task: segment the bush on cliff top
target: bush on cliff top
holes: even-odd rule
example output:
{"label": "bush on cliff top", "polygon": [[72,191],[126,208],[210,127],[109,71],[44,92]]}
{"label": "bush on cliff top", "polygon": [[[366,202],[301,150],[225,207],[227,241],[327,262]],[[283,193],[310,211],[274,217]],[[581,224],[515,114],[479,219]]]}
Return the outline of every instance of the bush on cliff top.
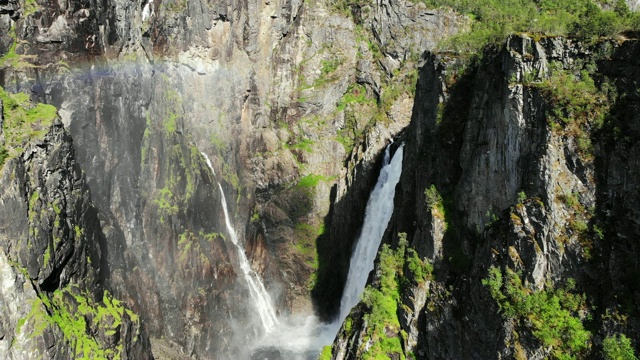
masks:
{"label": "bush on cliff top", "polygon": [[630,12],[624,0],[608,0],[604,1],[582,0],[468,0],[423,0],[426,5],[431,8],[445,7],[450,8],[461,14],[467,14],[472,20],[470,31],[457,35],[441,44],[441,47],[462,52],[477,52],[487,44],[502,42],[507,35],[518,32],[525,32],[565,36],[572,36],[584,39],[590,39],[604,36],[609,37],[625,30],[637,30],[640,26],[640,14]]}

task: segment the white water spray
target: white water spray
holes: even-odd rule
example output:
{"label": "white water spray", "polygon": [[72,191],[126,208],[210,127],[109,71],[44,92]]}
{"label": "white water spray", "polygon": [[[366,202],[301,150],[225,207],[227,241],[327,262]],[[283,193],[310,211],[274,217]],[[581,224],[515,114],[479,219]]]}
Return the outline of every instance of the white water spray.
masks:
{"label": "white water spray", "polygon": [[352,255],[347,279],[341,300],[340,315],[337,321],[338,326],[342,323],[352,309],[359,301],[369,274],[374,266],[374,261],[378,251],[382,237],[394,210],[394,203],[395,187],[399,181],[402,170],[403,150],[403,144],[397,150],[390,161],[390,145],[385,149],[384,163],[377,181],[368,201],[361,233],[356,243],[356,247]]}
{"label": "white water spray", "polygon": [[393,212],[393,204],[396,186],[399,181],[402,169],[403,151],[403,146],[399,147],[391,160],[390,156],[390,145],[385,151],[383,167],[367,204],[363,226],[354,251],[352,255],[350,268],[341,303],[340,315],[332,324],[320,323],[315,315],[304,318],[290,319],[286,322],[279,325],[277,329],[259,342],[259,347],[278,349],[284,358],[297,360],[304,359],[316,358],[323,346],[330,344],[334,339],[341,325],[353,306],[357,304],[364,289],[368,275],[373,268],[375,258],[383,235]]}
{"label": "white water spray", "polygon": [[237,248],[238,257],[241,269],[249,287],[250,293],[261,320],[264,328],[267,333],[273,330],[278,322],[275,310],[272,301],[259,276],[251,268],[243,249],[240,245],[238,241],[237,235],[231,224],[224,192],[220,184],[218,183],[221,195],[221,200],[224,213],[226,226],[232,241]]}
{"label": "white water spray", "polygon": [[202,152],[201,153],[205,159],[208,166],[211,170],[214,176],[215,175],[216,175],[215,171],[211,162],[209,158],[206,153]]}
{"label": "white water spray", "polygon": [[[270,297],[259,276],[252,270],[243,248],[239,243],[237,235],[231,223],[230,219],[225,195],[220,183],[218,183],[225,220],[226,227],[232,242],[236,247],[241,270],[248,285],[251,298],[256,309],[259,315],[264,329],[266,333],[271,332],[276,326],[278,322],[274,306]],[[207,164],[215,176],[215,171],[208,156],[202,152]]]}

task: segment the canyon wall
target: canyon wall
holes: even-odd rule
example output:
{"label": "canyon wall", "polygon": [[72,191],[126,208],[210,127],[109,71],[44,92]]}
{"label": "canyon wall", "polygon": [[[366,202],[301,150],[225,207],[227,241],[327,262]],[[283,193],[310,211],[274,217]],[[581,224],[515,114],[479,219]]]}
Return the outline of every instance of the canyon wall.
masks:
{"label": "canyon wall", "polygon": [[459,59],[445,55],[429,55],[418,82],[412,121],[405,133],[405,155],[402,177],[397,189],[394,215],[388,228],[384,245],[362,301],[352,312],[332,346],[333,358],[365,358],[379,354],[393,358],[560,358],[564,356],[603,357],[603,344],[619,338],[638,339],[639,308],[628,301],[639,296],[636,275],[638,271],[635,208],[637,193],[633,174],[637,93],[633,79],[639,68],[635,55],[640,48],[637,41],[604,41],[591,46],[563,38],[511,36],[504,45],[486,49],[481,60],[461,68]]}

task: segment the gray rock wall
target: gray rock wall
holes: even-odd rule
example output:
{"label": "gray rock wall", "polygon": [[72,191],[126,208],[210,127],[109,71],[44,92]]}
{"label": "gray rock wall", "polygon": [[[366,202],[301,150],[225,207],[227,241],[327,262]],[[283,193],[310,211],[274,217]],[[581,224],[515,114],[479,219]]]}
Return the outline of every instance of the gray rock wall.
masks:
{"label": "gray rock wall", "polygon": [[[104,236],[81,171],[75,158],[70,135],[58,120],[43,138],[33,140],[19,157],[9,160],[2,168],[2,192],[0,198],[3,223],[0,228],[2,293],[0,300],[0,309],[2,313],[0,349],[3,359],[33,359],[37,358],[66,359],[83,353],[87,356],[120,356],[124,358],[152,358],[147,334],[137,315],[113,298],[105,284],[111,270],[106,258],[107,242]],[[101,312],[114,310],[108,314]]]}
{"label": "gray rock wall", "polygon": [[[626,79],[637,71],[635,56],[639,45],[633,40],[619,45],[605,42],[588,47],[565,39],[545,38],[536,41],[524,36],[512,36],[497,50],[488,49],[479,63],[460,70],[457,59],[442,55],[429,55],[418,82],[412,122],[407,129],[403,173],[395,198],[396,210],[387,231],[386,242],[398,247],[398,233],[406,233],[411,247],[434,266],[433,277],[416,284],[407,268],[396,280],[401,291],[396,313],[400,326],[386,325],[384,337],[402,339],[402,354],[422,358],[545,358],[556,355],[562,345],[550,347],[535,336],[535,324],[508,315],[483,283],[492,267],[516,272],[529,293],[563,287],[569,277],[576,280],[576,292],[585,296],[586,310],[572,314],[591,331],[584,355],[601,356],[603,338],[622,332],[632,339],[638,328],[638,309],[623,299],[638,296],[636,282],[627,276],[637,270],[636,247],[627,240],[635,220],[635,191],[625,187],[631,180],[627,172],[635,168],[632,158],[622,161],[618,154],[633,149],[636,96],[630,94]],[[611,98],[612,104],[600,102],[605,124],[598,128],[592,114],[579,132],[569,131],[571,123],[558,123],[557,109],[567,103],[557,98],[551,100],[543,85],[547,78],[564,71],[578,75],[590,71],[603,96],[612,86],[625,95]],[[360,358],[379,341],[371,337],[372,308],[359,304],[333,344],[333,358]],[[424,191],[434,185],[443,199],[442,205],[431,207]],[[371,286],[381,290],[381,267],[379,263],[371,278]],[[585,149],[581,131],[586,132],[594,145]],[[614,320],[610,314],[624,313],[625,321]],[[567,121],[583,121],[571,112]],[[386,356],[401,356],[390,349]],[[618,130],[628,134],[622,142]]]}

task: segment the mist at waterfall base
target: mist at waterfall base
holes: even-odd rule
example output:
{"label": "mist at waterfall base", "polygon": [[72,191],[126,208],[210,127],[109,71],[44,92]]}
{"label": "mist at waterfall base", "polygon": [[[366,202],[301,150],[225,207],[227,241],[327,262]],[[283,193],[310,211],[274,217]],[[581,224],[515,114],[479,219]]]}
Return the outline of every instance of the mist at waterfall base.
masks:
{"label": "mist at waterfall base", "polygon": [[367,205],[362,229],[351,258],[350,267],[341,302],[340,314],[333,323],[321,323],[316,316],[304,316],[281,319],[279,324],[271,331],[266,333],[255,345],[251,356],[251,360],[270,360],[283,359],[306,360],[317,359],[323,347],[332,343],[340,327],[352,308],[359,302],[369,274],[373,268],[382,237],[393,212],[394,204],[395,187],[399,181],[402,169],[403,145],[401,145],[391,159],[389,145],[385,151],[383,165],[376,184],[370,195]]}

